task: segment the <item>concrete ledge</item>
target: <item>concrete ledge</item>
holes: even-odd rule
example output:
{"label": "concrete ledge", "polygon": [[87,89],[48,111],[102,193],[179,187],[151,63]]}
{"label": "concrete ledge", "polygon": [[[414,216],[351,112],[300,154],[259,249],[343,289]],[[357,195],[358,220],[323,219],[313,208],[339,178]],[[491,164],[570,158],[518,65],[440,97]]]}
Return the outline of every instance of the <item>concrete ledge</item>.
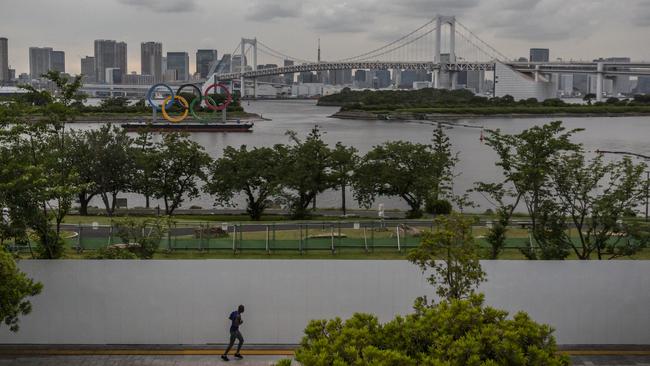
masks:
{"label": "concrete ledge", "polygon": [[[209,345],[55,345],[30,345],[26,344],[10,345],[0,345],[0,356],[37,356],[106,355],[110,356],[123,355],[221,355],[226,345],[222,344]],[[650,345],[559,345],[559,353],[574,356],[650,356]],[[245,345],[241,352],[244,355],[281,356],[293,356],[297,345],[272,345],[257,344],[253,345]]]}

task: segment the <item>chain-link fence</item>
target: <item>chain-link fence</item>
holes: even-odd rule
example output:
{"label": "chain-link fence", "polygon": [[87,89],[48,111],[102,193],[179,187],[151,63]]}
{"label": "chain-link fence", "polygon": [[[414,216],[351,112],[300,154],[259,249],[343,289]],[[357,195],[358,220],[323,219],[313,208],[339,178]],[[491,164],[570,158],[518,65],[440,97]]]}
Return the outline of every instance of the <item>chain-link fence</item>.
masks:
{"label": "chain-link fence", "polygon": [[[404,220],[397,221],[388,220],[384,221],[361,221],[357,222],[345,221],[260,223],[177,222],[167,228],[159,244],[159,250],[176,251],[182,250],[195,251],[272,252],[282,251],[300,253],[315,251],[335,253],[345,251],[373,252],[377,250],[402,251],[418,246],[423,231],[433,230],[435,224],[431,221],[417,220],[410,221]],[[80,252],[91,251],[117,244],[128,244],[120,235],[116,225],[81,224],[63,224],[61,228],[64,239],[69,248]],[[507,238],[507,248],[520,248],[532,245],[526,229],[512,229],[519,231],[517,236]],[[481,246],[488,246],[483,236],[488,228],[478,225],[472,228],[477,241]],[[12,249],[23,252],[28,251],[37,244],[33,241],[30,243],[14,244]],[[147,230],[143,228],[143,235],[147,236]]]}

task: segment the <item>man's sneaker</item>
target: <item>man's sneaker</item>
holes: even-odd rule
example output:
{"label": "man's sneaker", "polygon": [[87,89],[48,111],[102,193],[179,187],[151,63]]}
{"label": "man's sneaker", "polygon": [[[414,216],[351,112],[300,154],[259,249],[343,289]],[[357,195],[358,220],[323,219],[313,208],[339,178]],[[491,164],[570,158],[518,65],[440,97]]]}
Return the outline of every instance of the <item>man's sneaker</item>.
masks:
{"label": "man's sneaker", "polygon": [[238,359],[243,359],[243,356],[240,354],[238,353],[233,356],[236,357]]}
{"label": "man's sneaker", "polygon": [[221,358],[223,361],[229,361],[229,359],[226,355],[222,355]]}

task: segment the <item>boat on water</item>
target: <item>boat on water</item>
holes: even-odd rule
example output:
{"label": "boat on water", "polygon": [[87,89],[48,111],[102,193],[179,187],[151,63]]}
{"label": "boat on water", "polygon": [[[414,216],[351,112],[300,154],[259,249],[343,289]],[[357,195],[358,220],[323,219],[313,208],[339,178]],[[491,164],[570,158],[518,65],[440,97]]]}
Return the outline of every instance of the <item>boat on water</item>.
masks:
{"label": "boat on water", "polygon": [[177,123],[161,122],[155,122],[141,123],[125,123],[120,126],[129,132],[137,132],[145,130],[155,132],[251,132],[254,125],[252,122],[240,123],[233,122],[219,123],[184,122]]}

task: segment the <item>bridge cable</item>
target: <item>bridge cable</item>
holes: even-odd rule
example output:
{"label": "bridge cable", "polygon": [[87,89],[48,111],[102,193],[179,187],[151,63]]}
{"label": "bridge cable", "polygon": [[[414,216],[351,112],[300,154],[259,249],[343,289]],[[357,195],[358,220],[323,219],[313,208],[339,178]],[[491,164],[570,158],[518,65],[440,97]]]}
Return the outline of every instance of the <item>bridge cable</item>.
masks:
{"label": "bridge cable", "polygon": [[350,61],[353,60],[357,60],[368,55],[370,55],[382,50],[395,44],[400,42],[405,39],[418,32],[436,21],[435,17],[418,28],[404,36],[381,47],[365,53],[355,56],[338,60],[340,62]]}

